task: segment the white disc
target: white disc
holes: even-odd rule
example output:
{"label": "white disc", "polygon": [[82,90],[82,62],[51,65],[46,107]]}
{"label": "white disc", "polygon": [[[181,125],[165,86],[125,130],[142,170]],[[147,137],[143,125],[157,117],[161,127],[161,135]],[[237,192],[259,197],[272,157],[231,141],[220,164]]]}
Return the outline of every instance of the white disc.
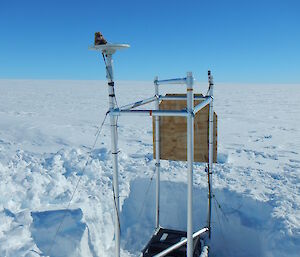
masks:
{"label": "white disc", "polygon": [[123,49],[128,48],[131,46],[127,44],[113,44],[107,43],[109,44],[99,45],[93,45],[89,47],[89,50],[93,50],[100,51],[107,54],[112,54],[119,50]]}

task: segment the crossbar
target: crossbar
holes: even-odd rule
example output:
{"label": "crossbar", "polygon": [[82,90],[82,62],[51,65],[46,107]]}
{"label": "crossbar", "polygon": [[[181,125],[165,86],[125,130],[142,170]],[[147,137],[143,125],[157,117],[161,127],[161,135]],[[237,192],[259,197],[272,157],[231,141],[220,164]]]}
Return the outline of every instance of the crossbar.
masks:
{"label": "crossbar", "polygon": [[158,85],[167,84],[186,84],[186,78],[176,78],[174,79],[159,80],[155,80],[154,83],[154,84]]}
{"label": "crossbar", "polygon": [[[155,255],[154,257],[161,257],[165,256],[175,250],[179,248],[187,243],[187,238],[173,245],[161,252]],[[203,234],[207,232],[208,230],[208,228],[204,228],[198,231],[193,234],[193,239],[194,239]]]}
{"label": "crossbar", "polygon": [[125,110],[115,109],[111,111],[110,110],[110,115],[117,116],[129,115],[136,116],[174,116],[185,117],[189,115],[189,113],[185,110],[171,111],[173,110]]}
{"label": "crossbar", "polygon": [[[162,100],[185,100],[186,102],[187,97],[185,96],[159,96],[159,99]],[[194,95],[194,99],[200,100],[202,99],[206,99],[206,97],[204,96],[198,96]]]}
{"label": "crossbar", "polygon": [[158,98],[155,96],[150,98],[145,99],[129,104],[125,105],[120,107],[120,110],[130,110],[130,109],[138,107],[152,102]]}
{"label": "crossbar", "polygon": [[195,107],[193,111],[194,116],[198,111],[200,111],[202,109],[211,102],[213,98],[210,96],[205,98],[207,99],[203,101],[197,105]]}

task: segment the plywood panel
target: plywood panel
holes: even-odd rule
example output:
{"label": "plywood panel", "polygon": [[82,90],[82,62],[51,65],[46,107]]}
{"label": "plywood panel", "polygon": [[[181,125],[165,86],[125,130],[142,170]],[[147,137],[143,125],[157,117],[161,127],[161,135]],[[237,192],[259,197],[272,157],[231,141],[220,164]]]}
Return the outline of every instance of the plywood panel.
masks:
{"label": "plywood panel", "polygon": [[[170,160],[187,161],[187,124],[186,117],[160,117],[160,145],[161,159],[166,160]],[[209,107],[208,105],[195,115],[194,124],[194,162],[208,162],[208,144],[209,122]],[[159,110],[179,110],[186,109],[186,100],[162,100],[159,106]],[[214,162],[217,162],[217,116],[214,112]],[[155,119],[153,116],[153,153],[155,157]],[[169,94],[166,96],[183,96],[183,94]],[[202,100],[195,100],[193,105],[197,105]]]}

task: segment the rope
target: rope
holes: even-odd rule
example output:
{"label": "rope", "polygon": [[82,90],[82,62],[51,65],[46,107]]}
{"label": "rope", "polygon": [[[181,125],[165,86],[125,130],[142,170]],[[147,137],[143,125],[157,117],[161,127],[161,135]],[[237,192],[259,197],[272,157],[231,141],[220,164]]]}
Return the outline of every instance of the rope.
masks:
{"label": "rope", "polygon": [[114,185],[112,185],[113,192],[113,196],[114,204],[117,216],[119,230],[121,235],[121,231],[120,220],[119,214],[117,210],[116,198],[115,193]]}
{"label": "rope", "polygon": [[97,140],[100,133],[105,122],[107,116],[109,112],[108,110],[105,115],[105,117],[103,121],[99,127],[98,128],[96,134],[95,132],[96,140]]}
{"label": "rope", "polygon": [[155,175],[155,171],[154,171],[151,177],[146,191],[144,196],[144,200],[142,201],[142,205],[139,211],[139,213],[137,217],[138,217],[139,220],[140,218],[145,205],[147,195],[148,195],[153,179],[154,175]]}
{"label": "rope", "polygon": [[[48,254],[45,254],[50,256],[53,246],[56,241],[58,234],[65,219],[67,213],[65,212],[59,225],[56,231],[55,230],[55,234],[47,251],[45,252]],[[90,152],[86,152],[89,154],[88,158],[90,158],[90,155],[94,149],[97,141],[102,129],[103,125],[105,122],[107,115],[110,112],[107,112],[101,125],[95,136],[97,136],[96,137],[93,144],[91,149]],[[81,180],[83,176],[82,177],[81,175],[77,181],[75,188],[68,203],[66,208],[64,209],[68,211],[71,203],[77,190]],[[89,162],[89,160],[87,160],[83,169],[82,173],[83,175],[85,171]]]}
{"label": "rope", "polygon": [[[108,79],[109,81],[113,81],[111,82],[114,83],[112,77],[112,74],[110,72],[108,68],[106,59],[104,54],[102,51],[102,56],[104,61],[106,70],[109,78]],[[114,99],[115,104],[119,110],[119,107],[116,97],[115,91],[114,84],[113,84],[112,89],[113,87],[113,93],[112,95]],[[117,116],[116,119],[116,129],[118,129],[118,126],[117,125],[119,116]],[[118,133],[116,133],[117,135],[117,141],[118,139]]]}
{"label": "rope", "polygon": [[228,249],[227,245],[227,241],[224,235],[222,226],[220,221],[220,217],[219,216],[217,207],[216,203],[218,203],[218,206],[221,211],[221,207],[220,205],[217,201],[214,195],[215,202],[214,203],[214,204],[216,212],[219,225],[220,229],[220,232],[223,239],[225,243],[226,244],[221,244],[224,245],[225,245],[225,249],[227,253],[226,252],[226,256],[230,256],[230,254],[227,254],[231,252]]}
{"label": "rope", "polygon": [[[113,97],[116,107],[119,108],[116,97],[115,92],[114,84],[112,76],[109,69],[108,68],[105,56],[103,52],[102,51],[102,56],[104,61],[107,73],[109,78],[107,79],[112,82],[109,82],[108,84],[112,83],[112,87],[113,93],[110,95],[108,96]],[[113,193],[114,204],[117,216],[119,229],[119,230],[121,234],[120,219],[119,214],[117,210],[118,210],[117,207],[115,191],[114,185],[112,185]],[[118,141],[118,117],[117,115],[115,127],[116,131],[116,136],[117,136],[116,140]],[[118,150],[117,153],[119,152]]]}
{"label": "rope", "polygon": [[[65,212],[61,221],[56,231],[53,239],[47,251],[45,252],[50,256],[51,251],[56,240],[59,232],[64,221],[66,216],[66,212]],[[94,149],[100,134],[101,134],[102,129],[109,111],[107,111],[105,115],[104,119],[97,131],[95,135],[95,139],[91,149],[88,153],[89,154],[88,158],[90,158],[91,153]],[[66,211],[67,210],[69,210],[70,205],[72,201],[80,183],[82,177],[81,175],[77,181],[75,188],[67,205]],[[105,64],[108,76],[109,74],[109,78],[112,82],[112,76],[107,66],[106,58],[105,57],[103,53],[102,54]],[[115,209],[117,210],[116,199],[114,185],[113,187],[113,194]],[[119,108],[118,105],[117,100],[115,96],[115,90],[113,86],[113,95],[116,106]],[[89,162],[89,160],[87,160],[83,169],[82,173],[84,173]],[[118,220],[119,228],[120,230],[120,220],[118,212],[116,211]],[[117,128],[118,118],[117,116],[116,123],[116,130]]]}
{"label": "rope", "polygon": [[227,222],[229,221],[228,217],[225,212],[224,212],[222,207],[221,206],[221,205],[214,194],[213,193],[213,197],[215,201],[221,212],[225,218]]}
{"label": "rope", "polygon": [[[107,73],[109,77],[108,79],[111,81],[113,81],[112,76],[112,75],[109,70],[107,64],[105,56],[103,52],[102,51],[102,56],[104,61]],[[118,108],[119,108],[116,97],[115,96],[115,89],[113,85],[113,95],[115,103],[117,107]]]}

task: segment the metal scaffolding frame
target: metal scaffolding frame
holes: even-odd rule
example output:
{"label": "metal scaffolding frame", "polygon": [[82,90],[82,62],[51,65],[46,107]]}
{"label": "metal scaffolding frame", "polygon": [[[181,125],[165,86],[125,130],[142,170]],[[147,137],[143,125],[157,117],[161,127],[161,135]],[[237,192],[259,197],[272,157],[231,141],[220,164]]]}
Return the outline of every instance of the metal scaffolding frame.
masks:
{"label": "metal scaffolding frame", "polygon": [[[207,96],[194,96],[193,89],[194,80],[192,72],[187,72],[186,78],[180,78],[164,80],[158,80],[158,76],[154,79],[155,93],[153,97],[139,101],[116,108],[115,103],[114,81],[113,72],[113,60],[112,55],[118,50],[129,47],[129,45],[121,44],[108,44],[106,45],[99,45],[90,47],[91,50],[97,50],[102,52],[106,67],[106,75],[108,82],[109,106],[109,111],[111,131],[111,147],[113,170],[113,187],[115,210],[115,256],[120,257],[120,241],[119,198],[118,165],[117,119],[117,116],[129,115],[150,116],[155,116],[155,138],[156,148],[155,157],[156,161],[155,165],[156,173],[156,191],[155,226],[158,230],[160,226],[160,144],[159,117],[163,116],[186,117],[187,121],[187,178],[188,185],[187,196],[187,239],[173,245],[155,256],[160,257],[164,256],[183,245],[187,244],[187,257],[193,257],[193,239],[201,235],[208,234],[210,239],[211,231],[211,201],[213,153],[213,83],[211,75],[209,71],[209,90]],[[209,160],[207,173],[208,175],[208,203],[207,226],[193,234],[193,208],[192,204],[193,200],[193,174],[194,152],[194,118],[196,113],[209,104]],[[186,85],[186,96],[165,96],[159,95],[159,86],[167,84],[181,84]],[[159,104],[161,100],[182,100],[187,102],[187,108],[182,110],[159,110]],[[134,108],[147,104],[155,101],[155,109],[141,110],[135,110]],[[202,100],[202,101],[194,107],[194,100]],[[206,252],[208,247],[205,247]]]}

